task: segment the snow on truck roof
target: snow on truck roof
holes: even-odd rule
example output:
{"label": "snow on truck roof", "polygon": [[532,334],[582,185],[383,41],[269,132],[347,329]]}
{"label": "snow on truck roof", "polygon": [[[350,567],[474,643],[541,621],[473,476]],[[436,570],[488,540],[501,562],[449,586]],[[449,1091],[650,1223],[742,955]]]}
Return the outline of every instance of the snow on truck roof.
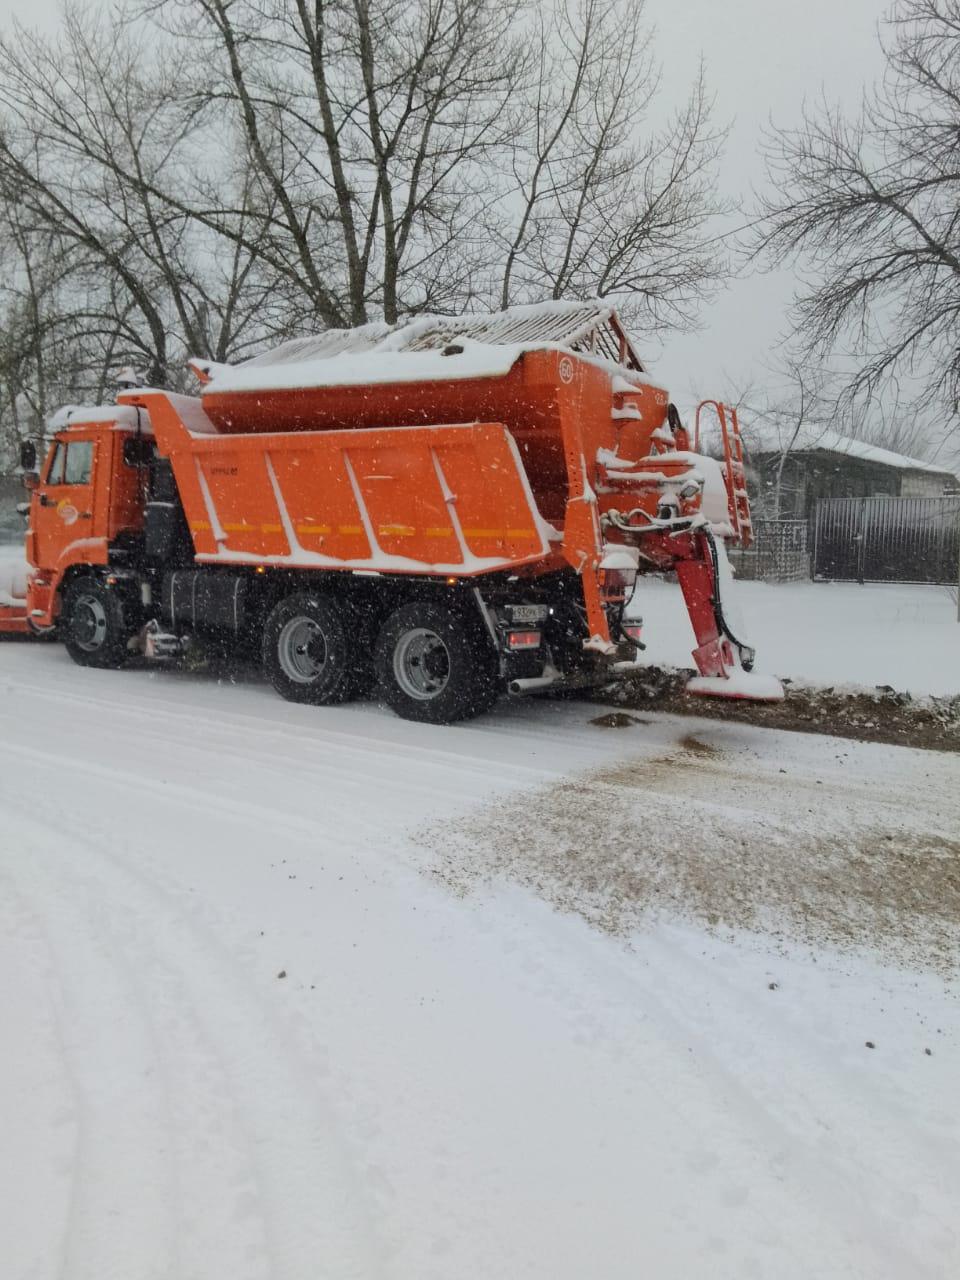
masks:
{"label": "snow on truck roof", "polygon": [[329,329],[318,334],[292,340],[236,366],[193,360],[190,365],[207,381],[211,392],[441,380],[504,376],[525,350],[559,347],[638,375],[645,371],[612,306],[594,302],[550,302],[510,308],[504,311],[453,317],[423,316],[394,326],[378,322],[351,329]]}
{"label": "snow on truck roof", "polygon": [[138,430],[149,435],[152,431],[148,413],[128,405],[100,405],[96,406],[66,405],[57,410],[47,421],[47,429],[51,432],[63,430],[71,426],[81,426],[111,424],[118,430]]}

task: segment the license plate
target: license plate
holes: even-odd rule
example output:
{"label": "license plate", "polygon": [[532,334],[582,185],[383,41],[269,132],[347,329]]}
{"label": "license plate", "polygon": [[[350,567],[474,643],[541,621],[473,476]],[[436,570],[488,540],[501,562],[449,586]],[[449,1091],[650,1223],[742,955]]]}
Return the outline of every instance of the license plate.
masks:
{"label": "license plate", "polygon": [[513,623],[535,623],[543,621],[547,615],[547,607],[543,605],[514,605],[509,608]]}

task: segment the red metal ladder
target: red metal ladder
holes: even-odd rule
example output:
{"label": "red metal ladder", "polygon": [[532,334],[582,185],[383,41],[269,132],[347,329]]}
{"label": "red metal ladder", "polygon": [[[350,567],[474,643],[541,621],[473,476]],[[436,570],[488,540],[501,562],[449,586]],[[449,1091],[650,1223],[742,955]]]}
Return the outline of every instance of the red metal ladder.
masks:
{"label": "red metal ladder", "polygon": [[717,401],[705,400],[696,407],[694,451],[700,452],[700,414],[705,407],[715,408],[720,428],[724,461],[723,472],[727,492],[730,521],[736,539],[743,548],[748,548],[753,539],[753,528],[746,482],[743,445],[737,410],[734,406],[728,406]]}

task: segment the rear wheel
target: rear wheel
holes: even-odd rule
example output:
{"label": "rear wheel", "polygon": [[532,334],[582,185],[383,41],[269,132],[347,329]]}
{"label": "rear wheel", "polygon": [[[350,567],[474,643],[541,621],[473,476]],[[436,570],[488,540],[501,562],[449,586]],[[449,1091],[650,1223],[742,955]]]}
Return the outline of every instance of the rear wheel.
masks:
{"label": "rear wheel", "polygon": [[498,667],[494,648],[479,625],[434,603],[418,602],[404,606],[387,619],[376,641],[374,660],[380,690],[386,703],[402,718],[433,723],[451,723],[481,714],[492,706],[499,694]]}
{"label": "rear wheel", "polygon": [[79,665],[107,669],[120,667],[129,656],[128,643],[136,629],[129,617],[129,607],[118,592],[109,588],[96,577],[83,577],[70,582],[64,593],[59,626],[59,633],[70,656]]}
{"label": "rear wheel", "polygon": [[355,695],[358,681],[359,656],[356,650],[358,625],[350,603],[329,596],[305,594],[288,597],[275,607],[266,621],[263,642],[264,666],[273,686],[281,696],[290,701],[320,705],[342,703]]}

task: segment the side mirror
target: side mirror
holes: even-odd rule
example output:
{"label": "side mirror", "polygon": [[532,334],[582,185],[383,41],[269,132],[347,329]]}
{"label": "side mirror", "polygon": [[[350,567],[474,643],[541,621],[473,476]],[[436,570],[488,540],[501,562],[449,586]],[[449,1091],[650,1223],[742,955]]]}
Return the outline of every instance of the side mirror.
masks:
{"label": "side mirror", "polygon": [[35,470],[25,471],[22,476],[23,487],[29,491],[33,491],[39,486],[40,480],[39,472]]}
{"label": "side mirror", "polygon": [[37,450],[34,441],[22,441],[20,446],[19,461],[20,468],[25,472],[35,472],[37,469]]}

